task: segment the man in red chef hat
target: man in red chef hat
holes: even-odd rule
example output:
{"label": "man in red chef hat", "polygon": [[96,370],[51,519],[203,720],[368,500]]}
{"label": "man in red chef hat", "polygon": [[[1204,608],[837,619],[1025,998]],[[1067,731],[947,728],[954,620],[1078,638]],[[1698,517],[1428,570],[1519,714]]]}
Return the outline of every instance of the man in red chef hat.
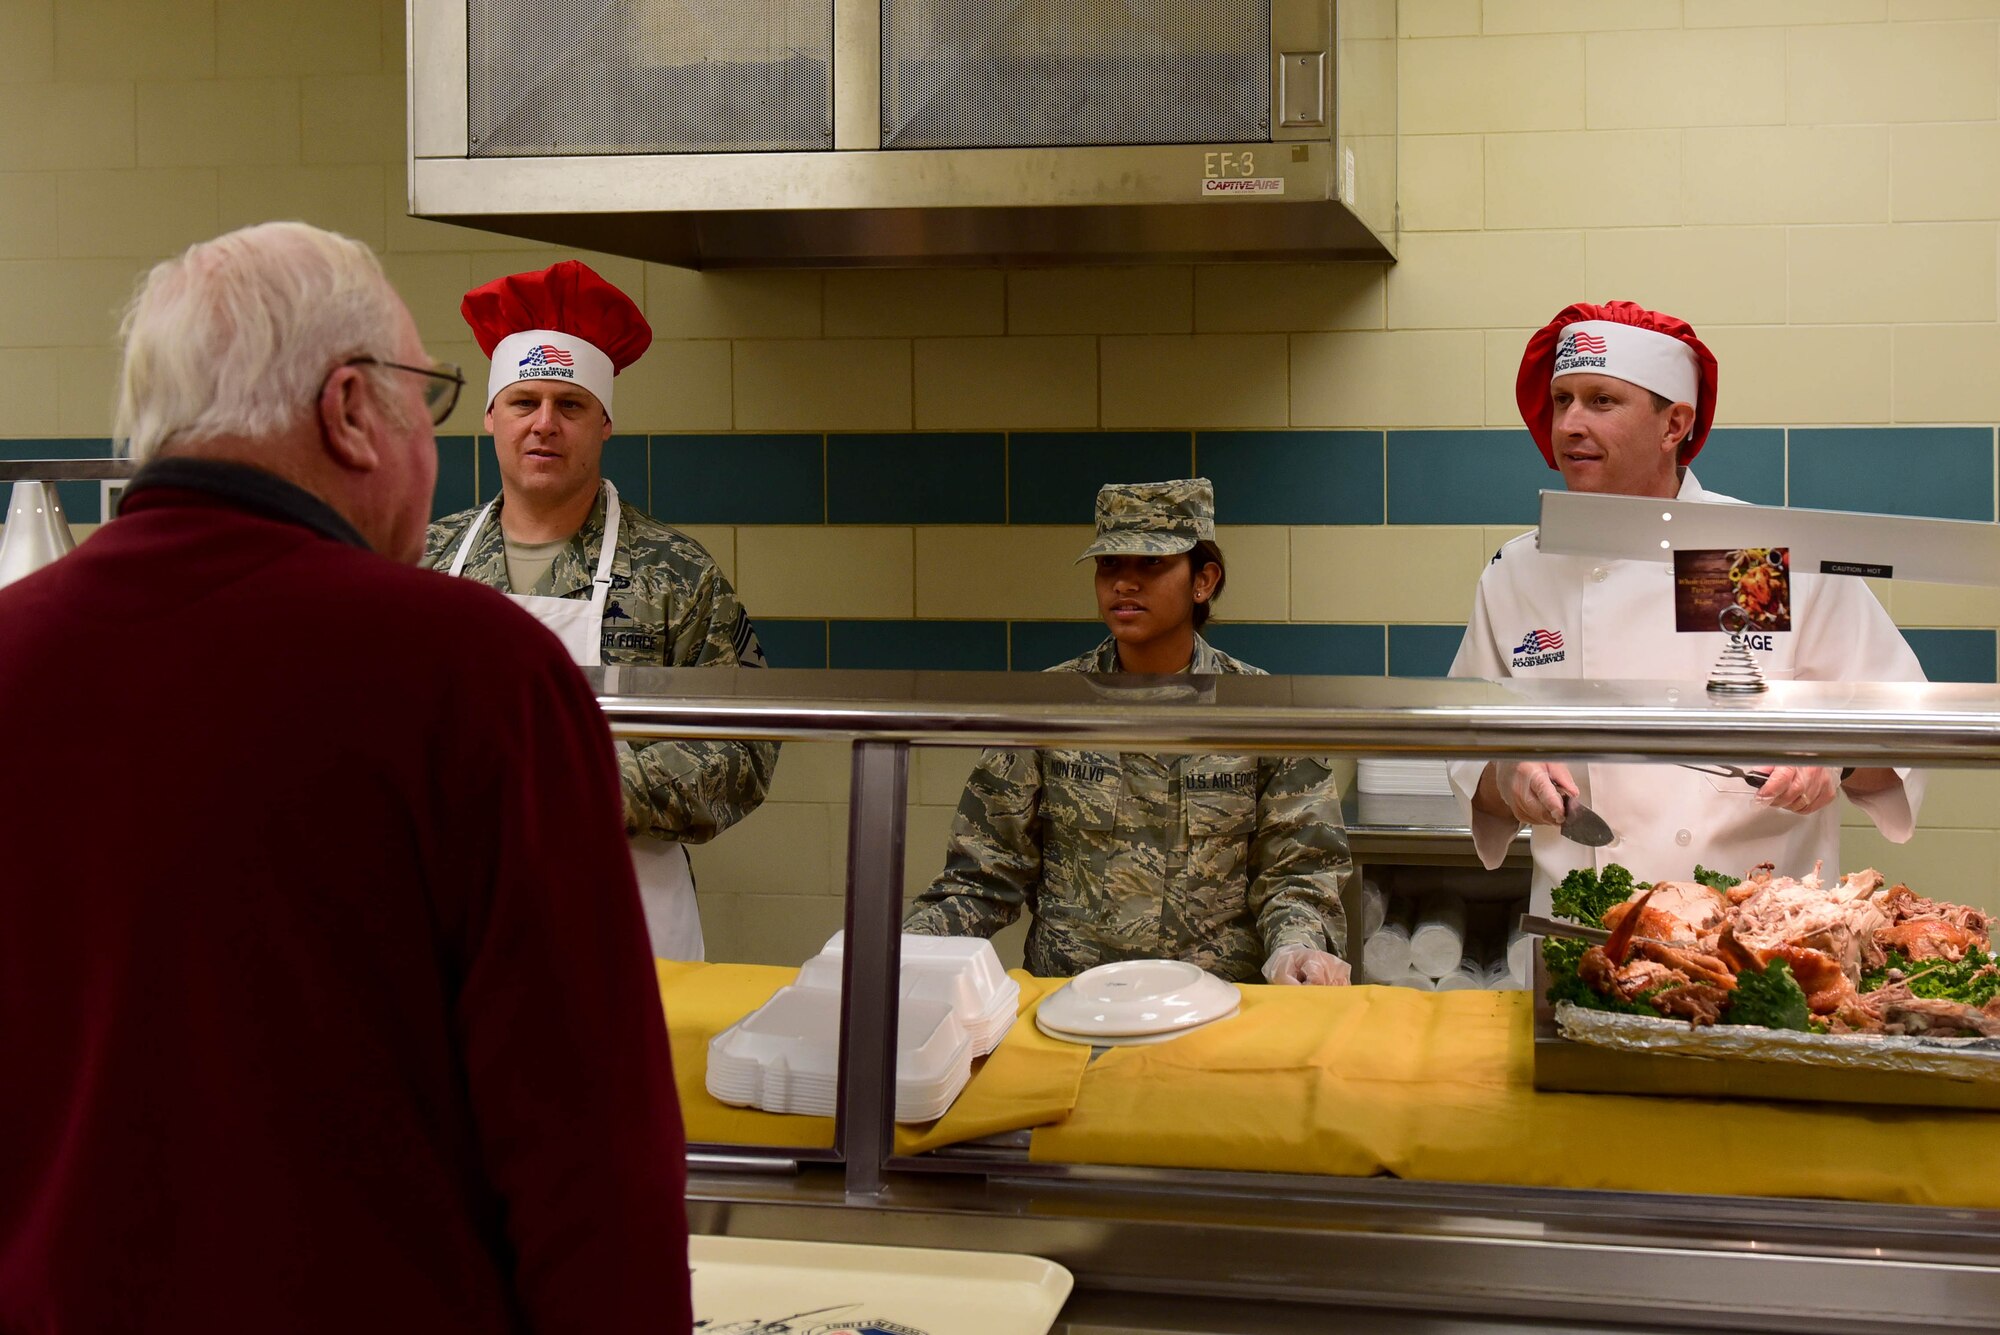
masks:
{"label": "man in red chef hat", "polygon": [[[1737,875],[1763,860],[1797,876],[1822,863],[1830,876],[1840,861],[1836,798],[1843,790],[1893,842],[1912,835],[1922,787],[1922,774],[1886,769],[1833,770],[1816,766],[1775,766],[1762,787],[1666,765],[1463,762],[1452,765],[1452,785],[1468,808],[1476,846],[1487,867],[1497,866],[1522,822],[1532,825],[1535,911],[1546,912],[1551,888],[1574,868],[1621,863],[1646,880],[1690,880],[1696,862]],[[1570,490],[1714,502],[1734,499],[1704,490],[1689,466],[1706,441],[1716,411],[1717,360],[1685,321],[1626,302],[1571,305],[1529,339],[1517,379],[1517,404],[1541,455]],[[1530,532],[1501,547],[1479,582],[1473,613],[1450,675],[1704,680],[1723,645],[1723,635],[1676,632],[1671,563],[1543,554]],[[1759,658],[1767,677],[1786,680],[1923,681],[1917,659],[1864,582],[1857,579],[1794,573],[1791,624]],[[1559,834],[1566,806],[1577,800],[1597,810],[1618,835],[1611,845],[1593,850]]]}
{"label": "man in red chef hat", "polygon": [[[543,271],[505,276],[467,292],[460,309],[490,361],[484,428],[494,439],[501,486],[493,501],[430,525],[423,564],[498,588],[558,635],[578,665],[763,666],[763,655],[749,618],[710,555],[695,540],[637,510],[602,473],[602,456],[613,429],[614,377],[646,352],[653,332],[631,299],[580,261],[562,261]],[[775,744],[725,741],[619,743],[625,817],[655,956],[699,961],[704,945],[685,844],[707,841],[754,810],[766,795],[776,760]]]}

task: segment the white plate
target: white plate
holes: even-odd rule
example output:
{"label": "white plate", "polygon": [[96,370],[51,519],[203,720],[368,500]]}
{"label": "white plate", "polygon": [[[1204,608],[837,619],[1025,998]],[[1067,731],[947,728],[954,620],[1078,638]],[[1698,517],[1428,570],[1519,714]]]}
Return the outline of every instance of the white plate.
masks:
{"label": "white plate", "polygon": [[1236,987],[1187,962],[1172,960],[1139,960],[1110,963],[1086,971],[1044,1000],[1038,1010],[1038,1021],[1066,1033],[1090,1037],[1148,1035],[1176,1031],[1233,1013],[1241,1003]]}
{"label": "white plate", "polygon": [[1074,1283],[1066,1268],[1040,1258],[1012,1254],[798,1242],[695,1235],[688,1240],[694,1314],[703,1331],[816,1333],[875,1328],[945,1335],[1047,1335]]}
{"label": "white plate", "polygon": [[1070,1033],[1053,1027],[1043,1021],[1037,1012],[1037,1028],[1045,1035],[1059,1041],[1095,1047],[1139,1046],[1168,1042],[1236,1014],[1240,1006],[1211,1020],[1162,1033],[1135,1035],[1086,1035]]}

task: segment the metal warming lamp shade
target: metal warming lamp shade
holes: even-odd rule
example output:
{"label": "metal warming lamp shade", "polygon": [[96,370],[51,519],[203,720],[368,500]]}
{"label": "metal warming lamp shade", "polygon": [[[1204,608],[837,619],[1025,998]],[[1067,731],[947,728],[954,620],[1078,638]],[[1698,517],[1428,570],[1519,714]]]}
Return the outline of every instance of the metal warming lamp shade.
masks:
{"label": "metal warming lamp shade", "polygon": [[56,483],[43,481],[16,481],[13,485],[5,523],[4,536],[0,536],[0,587],[8,585],[74,550],[76,543],[65,519]]}

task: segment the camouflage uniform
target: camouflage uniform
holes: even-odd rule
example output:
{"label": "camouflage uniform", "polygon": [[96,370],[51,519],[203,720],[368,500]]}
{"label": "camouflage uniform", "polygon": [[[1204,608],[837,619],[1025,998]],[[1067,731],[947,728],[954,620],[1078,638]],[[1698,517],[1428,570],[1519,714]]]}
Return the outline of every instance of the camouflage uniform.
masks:
{"label": "camouflage uniform", "polygon": [[[1164,957],[1188,960],[1232,981],[1261,981],[1261,964],[1281,947],[1296,945],[1341,955],[1346,944],[1341,891],[1352,869],[1329,762],[1321,757],[1148,754],[1037,748],[987,751],[969,781],[954,820],[945,869],[907,914],[903,930],[925,934],[990,936],[1016,919],[1024,903],[1033,915],[1024,961],[1032,974],[1061,978],[1116,959]],[[1085,555],[1182,553],[1213,532],[1209,484],[1197,481],[1107,488],[1099,494],[1099,537]],[[1190,672],[1263,674],[1196,638]],[[1119,672],[1116,641],[1108,639],[1093,651],[1049,670],[1089,673]]]}
{"label": "camouflage uniform", "polygon": [[[753,627],[731,587],[705,550],[689,537],[623,503],[600,652],[605,665],[662,666],[763,666],[764,658]],[[618,744],[627,834],[647,833],[685,843],[702,843],[743,818],[763,802],[776,764],[777,745],[763,742],[664,741]],[[531,591],[557,597],[589,597],[604,530],[605,507],[602,488],[582,528],[558,554],[542,587]],[[465,561],[463,576],[511,593],[498,506]],[[423,566],[447,570],[479,507],[436,521],[428,528]]]}

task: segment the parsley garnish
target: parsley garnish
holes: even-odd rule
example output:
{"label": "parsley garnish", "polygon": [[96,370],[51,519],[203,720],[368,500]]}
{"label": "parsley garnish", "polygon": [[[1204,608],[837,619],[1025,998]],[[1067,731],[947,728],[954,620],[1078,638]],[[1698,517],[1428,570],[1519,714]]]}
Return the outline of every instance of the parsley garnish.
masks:
{"label": "parsley garnish", "polygon": [[1635,888],[1631,873],[1623,866],[1615,863],[1607,866],[1601,874],[1590,868],[1572,870],[1552,892],[1552,909],[1556,915],[1587,926],[1603,927],[1603,914],[1611,907],[1630,898]]}
{"label": "parsley garnish", "polygon": [[1736,989],[1730,994],[1720,1023],[1735,1025],[1746,1025],[1805,1032],[1811,1029],[1811,1017],[1805,994],[1793,976],[1789,964],[1781,959],[1774,959],[1761,970],[1746,969],[1738,972]]}

